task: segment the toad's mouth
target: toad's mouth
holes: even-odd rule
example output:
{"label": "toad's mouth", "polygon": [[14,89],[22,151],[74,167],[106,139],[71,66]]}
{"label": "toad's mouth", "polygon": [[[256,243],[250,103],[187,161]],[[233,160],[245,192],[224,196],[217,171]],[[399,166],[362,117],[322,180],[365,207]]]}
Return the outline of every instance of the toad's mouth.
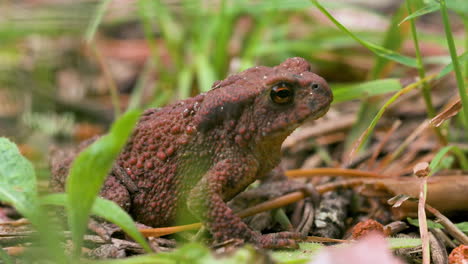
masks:
{"label": "toad's mouth", "polygon": [[330,107],[330,105],[329,103],[326,107],[322,107],[320,110],[309,116],[308,116],[299,122],[301,124],[306,122],[318,119],[323,116],[327,113]]}
{"label": "toad's mouth", "polygon": [[297,128],[301,126],[302,124],[318,119],[323,116],[327,113],[330,107],[330,104],[327,105],[322,107],[318,110],[314,112],[312,112],[307,115],[301,116],[296,116],[294,120],[289,120],[290,124],[287,129],[284,129],[284,127],[275,127],[271,129],[271,132],[268,137],[275,138],[279,137],[280,138],[285,138]]}

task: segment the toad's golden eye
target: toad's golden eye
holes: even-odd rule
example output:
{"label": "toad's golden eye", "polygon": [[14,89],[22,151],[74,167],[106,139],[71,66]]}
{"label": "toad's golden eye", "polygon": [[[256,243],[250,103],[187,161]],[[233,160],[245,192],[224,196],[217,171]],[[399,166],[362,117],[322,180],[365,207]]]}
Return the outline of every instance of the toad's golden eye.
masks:
{"label": "toad's golden eye", "polygon": [[281,104],[283,105],[292,103],[294,99],[294,90],[291,84],[283,82],[282,82],[273,86],[270,93],[270,96],[274,103]]}

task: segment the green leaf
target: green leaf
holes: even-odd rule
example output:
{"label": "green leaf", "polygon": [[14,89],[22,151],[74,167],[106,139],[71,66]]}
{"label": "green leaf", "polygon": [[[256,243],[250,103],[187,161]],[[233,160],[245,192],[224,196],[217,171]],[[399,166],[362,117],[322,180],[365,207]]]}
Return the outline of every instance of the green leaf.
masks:
{"label": "green leaf", "polygon": [[126,113],[114,123],[109,133],[99,139],[80,153],[73,162],[66,184],[66,191],[68,195],[67,212],[68,210],[68,220],[72,233],[72,238],[74,243],[75,257],[80,255],[83,237],[87,227],[87,222],[91,208],[100,189],[113,164],[114,160],[117,156],[124,145],[134,126],[140,114],[140,111],[133,110]]}
{"label": "green leaf", "polygon": [[[467,233],[468,231],[468,222],[459,222],[461,223],[456,223],[455,226],[463,232]],[[429,228],[435,228],[444,229],[444,226],[431,220],[427,220],[427,224]],[[408,217],[407,220],[411,225],[419,227],[419,223],[418,219],[413,219]]]}
{"label": "green leaf", "polygon": [[30,220],[33,224],[37,224],[37,215],[39,207],[37,201],[36,179],[34,170],[32,164],[25,158],[21,155],[16,145],[5,137],[0,137],[0,200],[10,204],[19,212]]}
{"label": "green leaf", "polygon": [[[407,12],[405,7],[402,4],[399,9],[393,14],[388,27],[386,30],[382,40],[380,43],[381,46],[387,49],[397,51],[401,49],[404,42],[408,34],[408,32],[400,28],[398,24],[398,20],[399,22]],[[369,73],[368,78],[371,80],[375,80],[381,78],[384,74],[386,68],[390,62],[389,60],[385,58],[380,56],[376,56],[374,64]],[[369,106],[373,108],[375,106]]]}
{"label": "green leaf", "polygon": [[399,24],[400,25],[406,21],[426,14],[434,12],[440,9],[440,5],[437,3],[431,3],[414,12],[408,16],[403,19]]}
{"label": "green leaf", "polygon": [[437,153],[432,160],[429,166],[431,175],[435,173],[440,169],[440,165],[443,157],[449,152],[452,152],[459,160],[460,164],[463,169],[464,170],[468,170],[468,162],[463,152],[459,147],[455,146],[445,146],[437,152]]}
{"label": "green leaf", "polygon": [[[439,73],[436,78],[437,79],[439,79],[443,77],[453,71],[453,63],[450,63],[444,67]],[[468,58],[468,51],[467,51],[458,57],[458,59],[460,63],[466,61]]]}
{"label": "green leaf", "polygon": [[[150,252],[152,251],[145,239],[139,231],[134,222],[132,218],[119,206],[113,202],[102,198],[98,196],[95,201],[91,210],[91,213],[117,225],[118,226],[143,247],[146,251]],[[56,193],[41,197],[41,202],[44,204],[51,205],[66,206],[67,200],[67,195],[64,193]]]}
{"label": "green leaf", "polygon": [[402,55],[398,53],[375,44],[362,39],[361,39],[351,32],[344,26],[335,19],[323,6],[319,4],[317,0],[309,0],[325,15],[341,30],[346,33],[355,40],[378,56],[391,60],[410,67],[418,67],[417,61],[413,58],[406,56]]}
{"label": "green leaf", "polygon": [[389,244],[389,246],[392,250],[393,249],[412,248],[420,246],[422,245],[421,239],[417,238],[388,238],[386,239]]}
{"label": "green leaf", "polygon": [[274,260],[281,263],[306,263],[310,262],[311,258],[319,252],[319,250],[325,248],[325,246],[319,243],[303,242],[305,243],[299,243],[300,248],[296,250],[276,250],[271,253]]}
{"label": "green leaf", "polygon": [[[427,224],[428,228],[434,228],[443,229],[444,227],[442,225],[431,220],[427,220]],[[418,219],[409,218],[408,216],[407,220],[411,225],[419,227],[419,223]]]}
{"label": "green leaf", "polygon": [[52,250],[60,248],[60,241],[59,232],[57,226],[51,226],[50,220],[40,206],[36,186],[36,179],[34,170],[32,165],[27,159],[22,156],[14,143],[5,138],[0,137],[0,200],[10,204],[17,209],[16,210],[30,221],[39,234],[40,241],[37,241],[36,247],[40,248],[44,247],[50,250],[43,251],[44,257],[51,260],[55,263],[63,263],[66,258],[62,250]]}
{"label": "green leaf", "polygon": [[418,67],[417,61],[414,58],[402,55],[398,53],[380,46],[373,43],[368,42],[364,40],[361,40],[361,44],[368,48],[369,50],[373,52],[378,56],[385,58],[410,67],[414,67],[414,68]]}
{"label": "green leaf", "polygon": [[468,222],[463,222],[455,224],[462,232],[467,233],[468,233]]}
{"label": "green leaf", "polygon": [[390,78],[388,79],[383,79],[365,82],[354,84],[332,84],[331,86],[333,90],[334,99],[334,103],[335,103],[372,96],[392,92],[399,91],[402,87],[398,79],[394,78]]}

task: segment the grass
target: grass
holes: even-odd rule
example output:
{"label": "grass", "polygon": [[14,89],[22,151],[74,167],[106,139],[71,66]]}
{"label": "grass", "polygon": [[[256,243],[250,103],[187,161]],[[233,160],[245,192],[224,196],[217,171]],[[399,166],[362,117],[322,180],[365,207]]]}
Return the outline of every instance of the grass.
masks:
{"label": "grass", "polygon": [[[229,74],[259,64],[275,64],[287,57],[302,56],[314,63],[333,67],[338,62],[323,58],[322,53],[333,52],[344,57],[352,55],[356,47],[365,47],[373,59],[373,67],[368,71],[366,80],[344,85],[332,84],[335,94],[335,103],[361,99],[361,113],[348,138],[349,150],[355,144],[357,150],[363,147],[389,105],[401,95],[410,90],[420,88],[425,102],[428,117],[433,117],[436,113],[431,101],[430,81],[437,75],[426,75],[424,63],[426,59],[420,54],[419,41],[434,37],[419,32],[414,21],[422,15],[440,10],[445,30],[445,36],[438,36],[436,42],[447,41],[450,53],[451,63],[440,74],[454,72],[462,102],[463,124],[464,130],[468,124],[468,101],[464,79],[468,77],[468,56],[458,56],[456,45],[461,43],[460,39],[453,38],[447,9],[454,8],[452,1],[429,2],[413,12],[412,1],[406,0],[394,14],[387,29],[376,33],[355,32],[341,23],[328,11],[337,7],[323,1],[260,1],[253,4],[248,1],[219,1],[219,7],[204,7],[201,1],[181,1],[179,6],[174,6],[163,1],[138,0],[136,4],[136,15],[134,19],[141,27],[150,51],[150,58],[143,67],[134,90],[130,96],[129,111],[116,121],[111,132],[84,151],[76,160],[67,183],[66,196],[38,196],[34,170],[31,164],[20,155],[13,143],[0,139],[0,179],[10,179],[12,184],[1,184],[0,189],[0,199],[14,206],[23,215],[29,219],[42,236],[46,257],[57,262],[69,261],[69,256],[60,253],[60,227],[54,232],[48,232],[47,226],[53,225],[46,219],[43,204],[52,204],[65,206],[75,248],[73,261],[78,262],[89,215],[95,213],[118,224],[149,252],[150,248],[138,232],[128,215],[107,202],[96,198],[103,181],[130,132],[138,116],[140,108],[159,106],[209,90],[213,82]],[[0,38],[6,42],[0,49],[0,69],[7,69],[11,74],[21,67],[21,43],[33,34],[52,39],[63,34],[83,36],[89,46],[94,48],[111,0],[87,5],[79,4],[80,12],[74,12],[65,6],[35,13],[33,18],[22,23],[14,19],[0,22]],[[173,254],[150,254],[130,259],[95,263],[147,263],[157,261],[172,263],[187,254],[201,255],[205,260],[214,261],[206,248],[196,245],[183,247]],[[25,73],[32,78],[28,84],[32,83],[42,89],[54,90],[53,73],[62,67],[43,59],[45,63]],[[436,171],[440,162],[445,155],[454,155],[464,169],[468,166],[463,151],[451,143],[449,133],[446,137],[448,145],[440,150],[431,164],[432,171]],[[397,79],[388,77],[397,75],[399,69],[417,69],[420,80],[402,88]],[[313,5],[335,25],[331,27],[316,22],[305,14]],[[0,75],[0,85],[26,90],[15,78],[15,74]],[[416,58],[401,54],[402,43],[410,33],[414,44]],[[35,20],[51,14],[63,17],[73,13],[74,23],[65,23],[66,19],[49,21],[43,24],[35,24]],[[291,36],[295,29],[289,21],[296,18],[311,31],[301,35]],[[150,84],[153,75],[158,75],[158,82],[153,85],[154,95],[150,98],[145,98],[144,87]],[[116,87],[111,89],[116,117],[121,109],[118,91]],[[468,32],[467,6],[458,6],[457,11],[465,23],[465,31]],[[244,262],[253,254],[248,248],[232,258]],[[245,19],[245,32],[238,33],[240,17]],[[12,161],[19,173],[3,166]],[[41,104],[30,111],[36,111],[53,107]],[[106,85],[112,87],[113,77],[108,72]],[[0,250],[0,258],[7,263],[11,260]],[[91,55],[97,62],[102,60],[98,51]],[[100,69],[105,73],[107,65],[101,63]],[[390,92],[395,92],[389,100],[384,95]],[[112,212],[118,212],[119,218],[112,217]],[[464,61],[466,66],[464,74],[461,66]],[[237,47],[233,47],[233,41],[239,42]],[[183,260],[196,261],[196,257]],[[468,49],[468,35],[465,44]],[[168,58],[165,62],[162,55]],[[437,130],[440,138],[442,133]]]}
{"label": "grass", "polygon": [[447,45],[448,45],[457,82],[460,97],[462,102],[463,108],[464,123],[465,129],[468,128],[468,97],[467,92],[464,81],[464,78],[462,74],[460,63],[458,59],[457,51],[455,46],[449,19],[448,16],[448,12],[446,2],[445,0],[440,0],[440,10],[442,15],[442,19],[444,26],[447,41]]}
{"label": "grass", "polygon": [[[413,40],[416,58],[418,66],[418,72],[420,79],[425,79],[426,74],[422,60],[419,44],[418,35],[416,29],[415,23],[415,19],[410,19],[409,21],[411,28],[411,33]],[[435,110],[433,106],[430,92],[430,88],[427,82],[424,82],[422,92],[428,115],[429,118],[433,118],[435,115]],[[410,0],[407,0],[406,3],[407,9],[409,14],[412,14],[412,9]],[[441,134],[440,132],[437,128],[437,133]]]}

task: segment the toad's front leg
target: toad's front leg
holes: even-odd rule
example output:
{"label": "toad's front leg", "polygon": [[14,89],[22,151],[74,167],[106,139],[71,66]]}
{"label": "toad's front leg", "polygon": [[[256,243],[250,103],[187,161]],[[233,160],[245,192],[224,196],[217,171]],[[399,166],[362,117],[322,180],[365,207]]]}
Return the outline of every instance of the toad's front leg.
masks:
{"label": "toad's front leg", "polygon": [[239,166],[235,166],[228,161],[224,161],[217,164],[206,173],[203,177],[191,191],[187,198],[188,208],[195,215],[204,221],[208,229],[212,234],[215,240],[219,242],[235,238],[243,240],[257,245],[264,248],[297,248],[298,246],[294,239],[300,238],[300,234],[296,233],[286,232],[276,233],[263,235],[250,229],[227,205],[224,200],[226,190],[237,189],[234,185],[245,181],[245,177],[255,177],[256,169],[247,168],[236,176],[231,172],[240,172]]}

